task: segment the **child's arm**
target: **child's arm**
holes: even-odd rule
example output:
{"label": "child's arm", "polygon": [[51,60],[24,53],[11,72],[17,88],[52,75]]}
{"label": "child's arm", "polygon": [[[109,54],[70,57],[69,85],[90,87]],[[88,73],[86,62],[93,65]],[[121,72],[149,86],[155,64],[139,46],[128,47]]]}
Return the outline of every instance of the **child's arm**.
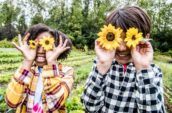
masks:
{"label": "child's arm", "polygon": [[60,76],[62,75],[58,73],[58,67],[54,64],[50,65],[48,65],[44,66],[42,74],[43,78],[44,91],[46,95],[46,99],[49,110],[52,111],[59,109],[63,106],[65,102],[71,91],[73,84],[74,80],[73,75],[74,77],[74,72],[73,68],[69,67],[64,67],[62,71],[64,72],[64,76]]}
{"label": "child's arm", "polygon": [[137,72],[136,77],[137,77],[136,82],[137,89],[136,92],[137,100],[137,104],[141,113],[153,112],[153,111],[157,113],[165,113],[164,101],[163,94],[162,74],[161,70],[157,67],[154,65],[152,65],[149,69],[145,69]]}
{"label": "child's arm", "polygon": [[86,82],[86,87],[85,85],[84,91],[81,97],[81,100],[85,107],[87,112],[92,113],[97,113],[100,109],[100,112],[103,105],[104,107],[104,93],[103,89],[105,86],[105,78],[109,72],[109,71],[105,74],[104,75],[100,74],[97,68],[97,61],[94,61],[94,63],[92,71],[89,76]]}
{"label": "child's arm", "polygon": [[23,41],[21,35],[18,36],[19,39],[18,40],[19,45],[14,42],[13,43],[13,44],[15,47],[17,49],[23,54],[24,58],[24,60],[22,66],[19,68],[18,69],[15,74],[12,78],[12,79],[7,88],[6,93],[6,101],[9,106],[13,108],[16,108],[19,104],[23,102],[26,96],[27,90],[27,88],[30,82],[31,78],[32,75],[30,71],[31,67],[36,55],[36,49],[30,49],[29,44],[28,46],[27,41],[30,35],[31,34],[27,33],[24,38]]}
{"label": "child's arm", "polygon": [[26,96],[28,86],[30,82],[32,75],[33,74],[29,71],[32,63],[28,61],[24,60],[23,64],[22,66],[18,68],[16,72],[12,78],[11,82],[8,85],[6,92],[6,99],[5,97],[6,102],[10,107],[15,108],[21,103],[23,102]]}

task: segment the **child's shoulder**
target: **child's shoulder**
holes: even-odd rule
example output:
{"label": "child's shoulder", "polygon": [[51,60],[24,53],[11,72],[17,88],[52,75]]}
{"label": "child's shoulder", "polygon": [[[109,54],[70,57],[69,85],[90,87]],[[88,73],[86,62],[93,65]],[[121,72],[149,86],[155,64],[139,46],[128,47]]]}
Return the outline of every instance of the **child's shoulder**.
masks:
{"label": "child's shoulder", "polygon": [[162,75],[162,72],[160,67],[156,64],[152,63],[151,66],[153,71],[159,75]]}

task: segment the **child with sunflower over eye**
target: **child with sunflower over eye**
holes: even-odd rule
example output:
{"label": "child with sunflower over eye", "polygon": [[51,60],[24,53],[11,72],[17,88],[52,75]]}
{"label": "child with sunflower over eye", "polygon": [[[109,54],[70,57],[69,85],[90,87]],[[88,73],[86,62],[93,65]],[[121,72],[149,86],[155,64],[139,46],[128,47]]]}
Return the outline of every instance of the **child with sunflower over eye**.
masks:
{"label": "child with sunflower over eye", "polygon": [[6,93],[6,101],[9,106],[16,109],[16,113],[66,113],[65,106],[65,102],[72,88],[73,82],[73,67],[63,66],[56,60],[68,58],[67,57],[71,50],[72,43],[70,39],[66,35],[59,31],[53,30],[47,26],[43,24],[37,24],[30,27],[27,32],[22,42],[20,35],[19,38],[19,45],[13,43],[16,48],[23,54],[24,59],[22,64],[17,70],[7,88]]}
{"label": "child with sunflower over eye", "polygon": [[153,49],[151,44],[149,41],[151,23],[149,18],[145,11],[139,7],[135,6],[127,6],[114,11],[108,16],[106,20],[106,24],[101,30],[98,34],[99,38],[95,41],[95,45],[96,59],[95,59],[92,71],[88,77],[84,91],[81,97],[81,100],[85,107],[86,112],[93,113],[165,113],[166,111],[164,105],[163,91],[162,78],[162,74],[161,70],[158,66],[153,63]]}

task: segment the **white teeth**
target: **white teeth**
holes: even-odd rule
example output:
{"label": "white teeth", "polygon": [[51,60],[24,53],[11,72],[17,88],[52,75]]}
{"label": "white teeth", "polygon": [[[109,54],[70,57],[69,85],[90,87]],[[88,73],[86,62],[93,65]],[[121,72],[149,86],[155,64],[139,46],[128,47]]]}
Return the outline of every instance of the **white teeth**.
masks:
{"label": "white teeth", "polygon": [[122,57],[127,55],[123,55],[119,54],[119,56],[123,56]]}
{"label": "white teeth", "polygon": [[37,57],[37,61],[41,62],[45,61],[45,58],[43,57]]}

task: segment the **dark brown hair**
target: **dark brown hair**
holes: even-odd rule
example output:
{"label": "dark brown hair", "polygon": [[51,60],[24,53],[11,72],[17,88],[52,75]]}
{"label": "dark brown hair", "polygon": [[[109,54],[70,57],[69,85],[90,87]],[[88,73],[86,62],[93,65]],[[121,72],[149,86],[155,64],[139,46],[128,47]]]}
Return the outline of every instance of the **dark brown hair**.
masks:
{"label": "dark brown hair", "polygon": [[67,50],[61,54],[58,58],[59,59],[63,59],[67,58],[67,57],[70,52],[72,48],[72,41],[63,33],[59,31],[51,29],[51,28],[44,24],[40,24],[42,23],[38,24],[32,26],[27,30],[25,34],[28,33],[30,33],[30,35],[27,41],[29,42],[29,40],[35,40],[38,35],[44,32],[49,32],[55,39],[55,46],[57,47],[59,44],[59,37],[61,34],[63,42],[67,39],[68,40],[67,45],[68,46],[71,48]]}
{"label": "dark brown hair", "polygon": [[123,29],[124,31],[125,32],[126,32],[128,28],[133,27],[135,27],[139,29],[139,32],[142,32],[144,37],[145,37],[147,33],[150,33],[151,25],[150,19],[146,12],[142,9],[138,7],[134,6],[126,6],[128,7],[121,8],[114,11],[107,17],[106,22],[107,25],[110,24],[114,25],[115,27],[119,27]]}

